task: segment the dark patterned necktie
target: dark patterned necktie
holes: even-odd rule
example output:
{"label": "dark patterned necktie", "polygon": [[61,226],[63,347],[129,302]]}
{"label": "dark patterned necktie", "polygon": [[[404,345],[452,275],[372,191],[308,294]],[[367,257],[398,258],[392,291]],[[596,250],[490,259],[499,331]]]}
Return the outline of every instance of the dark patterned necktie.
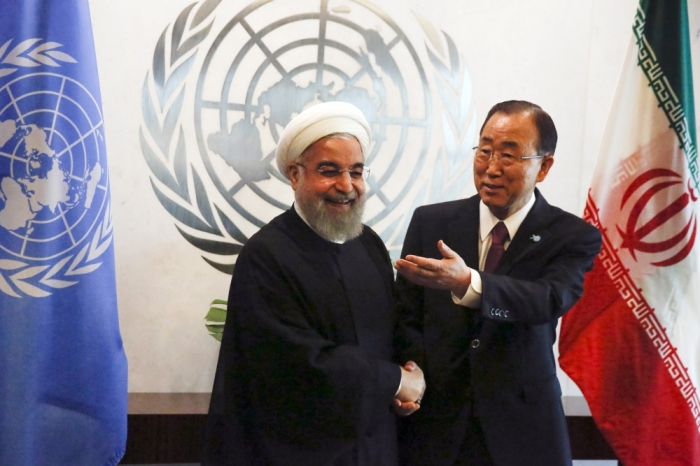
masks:
{"label": "dark patterned necktie", "polygon": [[509,237],[508,229],[503,222],[498,222],[491,231],[491,240],[492,242],[487,254],[485,265],[483,271],[491,273],[495,272],[500,261],[505,251],[504,244]]}

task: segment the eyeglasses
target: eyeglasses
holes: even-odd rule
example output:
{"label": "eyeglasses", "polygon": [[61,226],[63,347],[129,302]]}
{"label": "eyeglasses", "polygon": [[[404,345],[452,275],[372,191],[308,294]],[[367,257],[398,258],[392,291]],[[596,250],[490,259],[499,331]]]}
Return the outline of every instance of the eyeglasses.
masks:
{"label": "eyeglasses", "polygon": [[[309,169],[319,173],[323,177],[330,181],[342,176],[343,173],[347,172],[352,180],[368,180],[370,172],[370,167],[356,167],[345,169],[334,168],[333,166],[322,166],[321,168],[315,169]],[[299,163],[294,164],[308,170],[309,168]]]}
{"label": "eyeglasses", "polygon": [[508,167],[525,160],[543,158],[547,155],[517,156],[505,153],[493,151],[492,149],[477,146],[472,148],[475,152],[474,160],[477,162],[485,165],[489,163],[492,157],[503,167]]}

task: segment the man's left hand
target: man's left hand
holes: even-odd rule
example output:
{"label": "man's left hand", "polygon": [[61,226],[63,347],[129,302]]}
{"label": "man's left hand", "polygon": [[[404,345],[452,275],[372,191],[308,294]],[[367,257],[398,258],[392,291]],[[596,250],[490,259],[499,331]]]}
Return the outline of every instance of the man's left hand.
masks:
{"label": "man's left hand", "polygon": [[398,272],[409,280],[417,284],[433,288],[450,290],[456,296],[460,298],[465,295],[471,282],[471,271],[460,256],[449,248],[441,239],[438,243],[438,248],[444,259],[439,260],[411,255],[397,261],[394,266]]}

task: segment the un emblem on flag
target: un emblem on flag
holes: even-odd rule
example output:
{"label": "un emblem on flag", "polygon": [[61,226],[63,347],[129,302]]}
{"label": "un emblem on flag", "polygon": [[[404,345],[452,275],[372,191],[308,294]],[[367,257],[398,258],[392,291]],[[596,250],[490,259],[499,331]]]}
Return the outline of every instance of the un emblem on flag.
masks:
{"label": "un emblem on flag", "polygon": [[96,100],[81,83],[71,78],[53,73],[34,73],[17,77],[0,87],[0,292],[16,297],[42,297],[50,295],[55,288],[63,288],[76,284],[80,276],[94,271],[100,264],[99,259],[111,243],[112,234],[101,111]]}
{"label": "un emblem on flag", "polygon": [[455,199],[469,183],[472,144],[477,130],[470,75],[451,37],[414,12],[400,12],[401,21],[368,1],[275,0],[239,6],[209,0],[188,6],[162,34],[154,52],[153,65],[143,86],[141,148],[153,175],[153,188],[160,202],[177,221],[177,228],[185,239],[205,253],[204,259],[218,270],[231,274],[236,256],[250,236],[293,203],[293,193],[286,178],[275,168],[275,150],[281,131],[297,113],[319,102],[340,101],[352,103],[363,112],[372,128],[373,140],[365,163],[371,168],[364,221],[382,237],[392,256],[398,257],[412,211],[419,205]]}

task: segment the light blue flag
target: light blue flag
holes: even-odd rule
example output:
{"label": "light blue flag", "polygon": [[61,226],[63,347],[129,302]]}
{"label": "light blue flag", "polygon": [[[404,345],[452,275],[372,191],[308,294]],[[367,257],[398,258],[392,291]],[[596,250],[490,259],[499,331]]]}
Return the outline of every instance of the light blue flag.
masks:
{"label": "light blue flag", "polygon": [[124,452],[126,439],[127,365],[119,330],[115,285],[110,196],[100,95],[88,0],[2,0],[0,19],[0,466],[117,465]]}

